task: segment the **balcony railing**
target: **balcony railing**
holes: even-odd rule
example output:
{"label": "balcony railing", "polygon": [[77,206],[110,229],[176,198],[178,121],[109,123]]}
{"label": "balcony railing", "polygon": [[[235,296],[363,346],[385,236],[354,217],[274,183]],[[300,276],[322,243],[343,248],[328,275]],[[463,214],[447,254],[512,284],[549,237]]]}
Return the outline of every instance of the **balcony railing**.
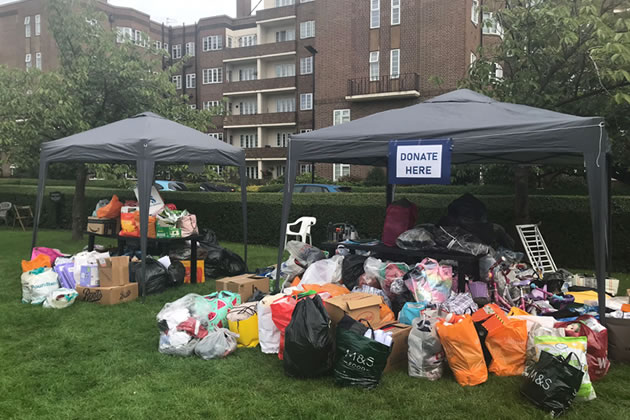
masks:
{"label": "balcony railing", "polygon": [[419,75],[416,73],[400,74],[398,78],[391,78],[390,75],[384,75],[374,80],[368,77],[348,80],[348,96],[352,97],[362,95],[373,95],[387,93],[391,93],[416,92],[419,96]]}
{"label": "balcony railing", "polygon": [[247,126],[268,125],[272,125],[276,124],[281,125],[287,125],[296,122],[296,112],[273,112],[271,113],[254,114],[244,115],[230,115],[225,117],[223,121],[223,126]]}
{"label": "balcony railing", "polygon": [[246,158],[251,159],[265,158],[266,159],[275,158],[282,159],[286,159],[287,155],[287,147],[262,147],[260,148],[251,148],[245,149]]}
{"label": "balcony railing", "polygon": [[253,57],[275,54],[287,53],[296,51],[296,40],[287,41],[267,43],[244,47],[225,48],[224,52],[224,61],[229,60]]}
{"label": "balcony railing", "polygon": [[233,93],[254,91],[258,90],[273,89],[292,88],[296,87],[296,76],[290,76],[288,77],[269,78],[263,79],[242,81],[230,82],[224,83],[224,93],[228,95]]}

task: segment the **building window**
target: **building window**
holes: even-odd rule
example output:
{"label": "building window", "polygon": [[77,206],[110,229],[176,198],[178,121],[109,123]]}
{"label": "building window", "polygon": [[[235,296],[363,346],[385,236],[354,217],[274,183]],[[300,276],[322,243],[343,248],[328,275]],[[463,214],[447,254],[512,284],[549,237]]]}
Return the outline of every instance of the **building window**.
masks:
{"label": "building window", "polygon": [[380,26],[380,0],[370,0],[370,28],[379,28]]}
{"label": "building window", "polygon": [[246,169],[246,174],[247,178],[252,179],[258,179],[258,170],[257,166],[247,166]]}
{"label": "building window", "polygon": [[209,110],[214,108],[218,108],[220,105],[220,101],[206,101],[204,102],[203,103],[203,109],[205,110]]}
{"label": "building window", "polygon": [[304,94],[300,94],[300,110],[312,110],[313,106],[313,94],[311,93],[306,93]]}
{"label": "building window", "polygon": [[284,175],[285,174],[285,170],[286,166],[284,165],[279,165],[275,167],[276,171],[276,177],[280,177]]}
{"label": "building window", "polygon": [[233,46],[233,38],[231,36],[227,36],[226,39],[226,47],[228,48],[232,48]]}
{"label": "building window", "polygon": [[239,69],[238,74],[239,72],[239,81],[242,81],[257,80],[257,71],[255,67],[251,67],[249,68]]}
{"label": "building window", "polygon": [[311,172],[311,168],[312,168],[311,164],[300,164],[300,174],[312,173]]}
{"label": "building window", "polygon": [[41,15],[37,14],[36,16],[35,14],[35,36],[40,36],[41,30]]}
{"label": "building window", "polygon": [[276,67],[276,77],[286,77],[295,76],[295,65],[296,64],[293,63],[289,64],[277,64]]}
{"label": "building window", "polygon": [[392,51],[391,49],[390,60],[390,78],[394,79],[395,78],[399,78],[400,74],[400,50],[398,49],[393,49]]}
{"label": "building window", "polygon": [[301,22],[300,25],[300,39],[310,38],[315,36],[315,21],[307,21],[305,22]]}
{"label": "building window", "polygon": [[375,81],[379,79],[379,51],[372,51],[374,52],[370,52],[369,63],[369,69],[370,81]]}
{"label": "building window", "polygon": [[185,55],[190,56],[195,56],[195,42],[187,42],[185,45]]}
{"label": "building window", "polygon": [[288,147],[288,143],[290,135],[290,133],[284,132],[278,132],[277,135],[277,139],[276,146],[279,147]]}
{"label": "building window", "polygon": [[295,40],[295,31],[293,30],[280,30],[282,31],[277,31],[275,32],[275,36],[276,42],[280,42],[291,41]]}
{"label": "building window", "polygon": [[190,88],[196,88],[196,73],[191,73],[193,74],[186,74],[186,88],[192,89]]}
{"label": "building window", "polygon": [[133,35],[133,31],[132,28],[128,27],[118,27],[116,28],[117,32],[117,43],[123,43],[123,42],[131,40]]}
{"label": "building window", "polygon": [[172,57],[173,59],[177,59],[181,58],[182,55],[180,54],[182,53],[181,44],[174,44],[176,45],[172,45]]}
{"label": "building window", "polygon": [[391,25],[399,25],[400,23],[400,0],[391,0]]}
{"label": "building window", "polygon": [[203,84],[208,84],[223,83],[223,68],[211,68],[209,69],[203,69]]}
{"label": "building window", "polygon": [[252,115],[257,114],[257,105],[256,101],[249,101],[247,102],[240,102],[239,105],[240,111],[240,115]]}
{"label": "building window", "polygon": [[476,26],[479,22],[479,16],[480,4],[479,0],[472,0],[471,15],[471,20]]}
{"label": "building window", "polygon": [[341,178],[350,175],[350,165],[348,164],[333,164],[333,181],[337,181]]}
{"label": "building window", "polygon": [[223,175],[224,171],[224,167],[222,166],[216,166],[212,169],[219,175]]}
{"label": "building window", "polygon": [[350,121],[350,109],[339,109],[333,111],[333,125],[339,125]]}
{"label": "building window", "polygon": [[40,52],[39,51],[36,55],[35,67],[40,70],[42,69],[42,56]]}
{"label": "building window", "polygon": [[172,77],[172,81],[175,85],[177,90],[182,88],[182,77],[181,75],[177,75]]}
{"label": "building window", "polygon": [[313,72],[313,56],[308,56],[310,57],[306,57],[300,58],[300,74],[304,75],[305,74],[312,74]]}
{"label": "building window", "polygon": [[215,139],[223,141],[224,137],[223,136],[223,132],[215,132],[213,133],[208,133],[209,136],[215,138]]}
{"label": "building window", "polygon": [[301,134],[310,132],[314,131],[311,129],[300,129],[299,133]]}
{"label": "building window", "polygon": [[471,52],[470,55],[470,64],[471,66],[476,62],[477,58],[475,54],[476,53]]}
{"label": "building window", "polygon": [[239,38],[239,47],[244,47],[255,46],[257,43],[257,35],[253,34],[255,35],[246,35]]}
{"label": "building window", "polygon": [[276,100],[276,112],[295,112],[295,98],[281,98]]}
{"label": "building window", "polygon": [[240,137],[240,147],[243,148],[257,148],[258,146],[258,141],[257,134],[241,134]]}
{"label": "building window", "polygon": [[31,18],[30,16],[26,16],[24,20],[25,30],[25,36],[26,38],[30,38],[31,36],[31,29],[30,22]]}
{"label": "building window", "polygon": [[494,63],[494,77],[497,79],[503,79],[503,69],[501,65],[497,63]]}
{"label": "building window", "polygon": [[188,105],[191,110],[195,110],[196,108],[196,104],[190,104]]}
{"label": "building window", "polygon": [[160,41],[155,41],[154,44],[154,48],[157,50],[162,49],[162,42]]}
{"label": "building window", "polygon": [[203,38],[203,50],[204,52],[216,50],[221,50],[223,47],[223,39],[222,35],[216,35],[212,36],[208,36]]}
{"label": "building window", "polygon": [[147,45],[147,37],[139,30],[135,30],[134,33],[134,44],[142,47],[146,47]]}
{"label": "building window", "polygon": [[32,68],[32,58],[31,54],[26,54],[25,57],[25,66],[27,70],[31,68]]}
{"label": "building window", "polygon": [[167,51],[168,53],[169,48],[169,44],[165,42],[163,44],[163,49]]}
{"label": "building window", "polygon": [[275,0],[275,7],[280,7],[287,6],[295,4],[295,0]]}
{"label": "building window", "polygon": [[494,35],[503,36],[503,31],[501,26],[496,17],[493,13],[489,12],[483,12],[483,24],[482,31],[484,35]]}

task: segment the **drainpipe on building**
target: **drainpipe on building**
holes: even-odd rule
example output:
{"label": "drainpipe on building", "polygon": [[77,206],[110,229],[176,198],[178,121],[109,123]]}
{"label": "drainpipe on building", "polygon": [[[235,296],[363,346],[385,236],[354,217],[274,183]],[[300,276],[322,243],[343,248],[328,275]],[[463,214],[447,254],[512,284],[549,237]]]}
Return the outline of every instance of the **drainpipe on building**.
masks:
{"label": "drainpipe on building", "polygon": [[[316,77],[315,73],[316,65],[316,56],[318,52],[312,45],[308,45],[304,48],[312,54],[312,66],[313,64],[312,73],[312,118],[312,130],[315,131],[315,108],[316,86]],[[313,184],[315,180],[315,163],[311,161],[311,180]]]}
{"label": "drainpipe on building", "polygon": [[195,76],[195,96],[196,96],[195,100],[197,111],[202,109],[200,102],[200,95],[199,93],[200,85],[199,81],[197,77],[198,73],[197,71],[199,67],[199,57],[200,55],[198,38],[199,30],[198,21],[195,25],[195,57],[194,64],[195,62],[194,68]]}
{"label": "drainpipe on building", "polygon": [[[163,49],[164,47],[165,33],[165,29],[164,24],[162,21],[161,28],[161,43]],[[166,69],[165,68],[165,57],[163,53],[161,58],[162,62],[162,70]]]}
{"label": "drainpipe on building", "polygon": [[[183,73],[181,74],[182,80],[182,95],[185,96],[186,94],[186,62],[183,62],[181,72]],[[185,24],[182,24],[182,44],[181,46],[183,50],[184,48],[184,58],[186,55],[186,29]]]}

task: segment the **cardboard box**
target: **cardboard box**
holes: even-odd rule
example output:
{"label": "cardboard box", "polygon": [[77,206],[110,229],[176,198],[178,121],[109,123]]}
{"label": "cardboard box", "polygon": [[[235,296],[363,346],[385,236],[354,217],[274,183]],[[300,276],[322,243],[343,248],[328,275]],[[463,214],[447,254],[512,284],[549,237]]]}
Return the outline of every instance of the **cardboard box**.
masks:
{"label": "cardboard box", "polygon": [[112,305],[135,300],[138,296],[138,283],[129,283],[123,286],[105,287],[85,287],[77,286],[76,289],[78,293],[78,300],[98,303],[104,305]]}
{"label": "cardboard box", "polygon": [[[205,283],[205,261],[197,259],[197,270],[196,283]],[[191,260],[180,260],[185,269],[184,283],[191,283]]]}
{"label": "cardboard box", "polygon": [[94,217],[88,217],[87,232],[92,233],[99,235],[107,235],[112,236],[118,234],[120,223],[119,219],[110,219]]}
{"label": "cardboard box", "polygon": [[243,275],[223,278],[216,281],[216,291],[226,290],[231,292],[238,293],[241,297],[241,302],[246,302],[254,293],[256,289],[267,294],[269,291],[270,279],[266,277],[262,277],[250,274],[245,274]]}
{"label": "cardboard box", "polygon": [[98,272],[99,282],[101,287],[109,287],[125,285],[129,283],[129,256],[120,256],[118,257],[114,257],[98,259]]}
{"label": "cardboard box", "polygon": [[391,331],[393,340],[391,353],[388,359],[384,372],[387,372],[400,369],[408,370],[408,337],[411,330],[412,326],[405,324],[395,323],[379,327],[385,331]]}
{"label": "cardboard box", "polygon": [[380,305],[383,301],[381,296],[365,293],[361,293],[357,292],[338,296],[328,299],[325,303],[325,307],[334,326],[342,319],[344,314],[347,314],[355,320],[365,319],[375,328],[380,322]]}

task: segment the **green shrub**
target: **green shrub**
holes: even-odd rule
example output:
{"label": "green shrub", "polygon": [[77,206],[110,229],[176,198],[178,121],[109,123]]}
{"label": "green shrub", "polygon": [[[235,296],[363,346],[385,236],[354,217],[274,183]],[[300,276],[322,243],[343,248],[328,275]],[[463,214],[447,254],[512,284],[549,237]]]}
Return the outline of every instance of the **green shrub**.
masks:
{"label": "green shrub", "polygon": [[378,167],[373,167],[368,173],[364,181],[364,185],[369,186],[385,186],[387,183],[387,176],[384,170]]}

